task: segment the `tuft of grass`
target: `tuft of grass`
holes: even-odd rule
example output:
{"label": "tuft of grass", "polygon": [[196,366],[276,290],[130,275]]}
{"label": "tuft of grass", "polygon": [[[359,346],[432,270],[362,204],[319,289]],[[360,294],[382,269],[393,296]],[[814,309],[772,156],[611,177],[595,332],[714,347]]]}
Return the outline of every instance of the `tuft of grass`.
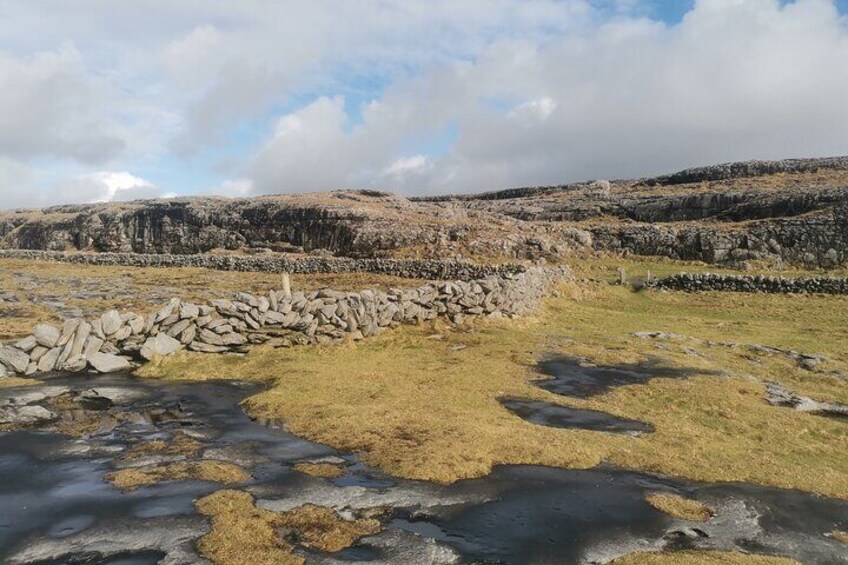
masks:
{"label": "tuft of grass", "polygon": [[202,444],[195,439],[190,437],[183,433],[177,433],[170,441],[160,440],[152,440],[136,445],[124,454],[121,459],[128,461],[139,459],[143,457],[154,455],[181,455],[187,457],[193,457],[201,450]]}
{"label": "tuft of grass", "polygon": [[682,497],[678,495],[667,493],[651,493],[646,498],[647,502],[657,509],[673,517],[684,520],[700,522],[707,522],[714,514],[713,510],[700,502]]}
{"label": "tuft of grass", "polygon": [[13,376],[8,376],[6,377],[0,378],[0,389],[7,388],[35,386],[43,384],[43,381],[34,378]]}
{"label": "tuft of grass", "polygon": [[203,461],[177,462],[164,465],[155,465],[138,468],[127,468],[106,474],[106,479],[120,489],[126,491],[167,481],[194,480],[214,482],[229,485],[245,482],[251,479],[250,474],[239,466],[230,463],[208,460]]}
{"label": "tuft of grass", "polygon": [[312,476],[322,478],[336,478],[341,477],[344,473],[344,469],[336,465],[328,463],[312,463],[304,462],[302,463],[298,463],[294,466],[294,470]]}
{"label": "tuft of grass", "polygon": [[834,531],[829,535],[834,539],[843,543],[848,544],[848,532],[838,531]]}
{"label": "tuft of grass", "polygon": [[[441,324],[402,328],[362,342],[338,346],[283,349],[257,348],[243,358],[182,353],[141,368],[141,376],[183,379],[250,378],[270,381],[272,388],[245,401],[245,407],[254,417],[283,422],[294,433],[345,451],[361,452],[364,460],[396,476],[446,483],[485,475],[497,464],[533,464],[586,469],[604,461],[626,468],[705,481],[743,481],[848,499],[848,431],[842,422],[766,404],[764,381],[778,381],[798,392],[823,400],[847,402],[848,390],[837,373],[848,370],[848,297],[792,297],[764,295],[641,293],[604,285],[579,288],[569,284],[532,318],[508,321],[480,321],[467,328],[451,328]],[[601,365],[639,363],[658,356],[665,365],[690,368],[692,377],[684,380],[655,379],[647,383],[624,386],[584,400],[552,394],[533,385],[535,360],[547,353],[582,357]],[[652,424],[656,431],[636,437],[581,430],[551,428],[528,423],[504,408],[497,399],[512,396],[601,411]],[[751,352],[749,343],[827,354],[826,372],[805,372],[783,354]],[[683,336],[668,340],[641,339],[631,334],[640,330],[658,330]],[[435,332],[444,335],[442,340],[426,339]]]}
{"label": "tuft of grass", "polygon": [[[361,537],[379,532],[381,527],[379,522],[373,519],[349,521],[342,519],[331,509],[310,505],[303,506],[284,513],[275,513],[256,507],[251,495],[245,492],[232,490],[221,490],[195,502],[199,512],[211,518],[212,526],[211,532],[198,541],[199,553],[217,565],[240,565],[246,563],[257,565],[302,565],[306,559],[293,553],[295,544],[327,552],[336,552],[349,547]],[[280,535],[279,529],[290,529],[294,540]]]}
{"label": "tuft of grass", "polygon": [[747,554],[736,552],[702,551],[678,551],[674,552],[638,552],[613,560],[609,565],[799,565],[797,561],[789,558]]}

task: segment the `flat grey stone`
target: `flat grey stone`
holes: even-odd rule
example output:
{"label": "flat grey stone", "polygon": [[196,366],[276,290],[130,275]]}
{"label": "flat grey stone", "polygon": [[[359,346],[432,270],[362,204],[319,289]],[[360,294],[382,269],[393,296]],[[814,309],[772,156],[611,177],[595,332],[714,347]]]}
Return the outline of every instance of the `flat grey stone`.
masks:
{"label": "flat grey stone", "polygon": [[166,356],[180,349],[182,345],[179,341],[163,333],[159,333],[154,337],[147,339],[140,350],[140,354],[144,359],[149,360],[159,356]]}
{"label": "flat grey stone", "polygon": [[89,362],[95,370],[101,373],[107,373],[127,370],[133,367],[127,358],[111,354],[97,352],[91,355],[88,359]]}
{"label": "flat grey stone", "polygon": [[4,365],[9,369],[17,373],[24,373],[30,362],[29,356],[24,352],[14,347],[8,346],[0,346],[0,364]]}

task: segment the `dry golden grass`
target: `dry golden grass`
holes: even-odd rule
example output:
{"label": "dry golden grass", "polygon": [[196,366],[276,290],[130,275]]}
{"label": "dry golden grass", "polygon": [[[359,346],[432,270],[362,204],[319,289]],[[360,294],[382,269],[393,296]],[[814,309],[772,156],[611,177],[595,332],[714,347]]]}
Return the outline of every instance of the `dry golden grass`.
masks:
{"label": "dry golden grass", "polygon": [[637,552],[624,557],[613,560],[609,565],[799,565],[797,561],[788,558],[746,554],[734,552],[700,551],[679,551],[677,552]]}
{"label": "dry golden grass", "polygon": [[223,489],[197,501],[196,506],[201,513],[211,518],[213,530],[198,541],[199,553],[217,565],[241,565],[245,563],[256,565],[300,565],[306,562],[304,558],[293,553],[293,542],[280,535],[279,530],[285,528],[293,530],[298,543],[320,551],[335,552],[348,547],[364,536],[378,533],[381,525],[375,520],[345,521],[330,509],[309,505],[283,513],[276,513],[257,508],[251,496],[246,492]]}
{"label": "dry golden grass", "polygon": [[34,378],[27,378],[15,376],[8,376],[0,379],[0,389],[18,387],[25,387],[43,384],[43,382]]}
{"label": "dry golden grass", "polygon": [[294,466],[294,470],[312,476],[322,478],[336,478],[341,477],[344,473],[344,469],[336,465],[325,463],[311,463],[305,462],[303,463],[299,463]]}
{"label": "dry golden grass", "polygon": [[132,490],[141,487],[168,481],[191,480],[207,481],[230,485],[244,482],[251,479],[250,474],[240,467],[231,463],[208,460],[198,461],[178,462],[162,465],[155,465],[137,468],[128,468],[105,474],[107,480],[122,490]]}
{"label": "dry golden grass", "polygon": [[199,452],[203,445],[195,439],[190,437],[183,433],[178,433],[170,440],[154,440],[142,443],[133,447],[120,458],[127,461],[133,460],[152,455],[179,455],[187,457],[193,457]]}
{"label": "dry golden grass", "polygon": [[839,531],[835,531],[830,534],[832,538],[843,543],[848,544],[848,532]]}
{"label": "dry golden grass", "polygon": [[[37,323],[61,324],[61,318],[47,306],[38,303],[39,297],[61,296],[66,306],[80,309],[89,317],[98,316],[108,310],[133,311],[144,314],[157,309],[172,296],[202,304],[214,297],[230,297],[234,292],[266,293],[271,289],[281,289],[280,274],[248,272],[235,272],[196,268],[146,268],[111,266],[90,266],[48,261],[0,259],[0,287],[5,292],[14,293],[20,302],[0,305],[0,342],[25,337]],[[425,281],[368,273],[319,274],[293,275],[291,281],[292,289],[305,291],[328,287],[339,290],[359,291],[368,288],[412,287]],[[79,299],[71,297],[82,290],[93,295],[89,298]],[[25,280],[14,275],[26,275]]]}
{"label": "dry golden grass", "polygon": [[[585,469],[605,460],[622,467],[707,481],[743,481],[848,498],[848,431],[843,423],[766,404],[763,380],[776,380],[813,397],[845,402],[848,391],[839,377],[802,371],[780,354],[752,354],[746,347],[711,346],[702,341],[661,342],[633,337],[632,331],[652,329],[694,335],[707,340],[758,343],[824,353],[832,357],[827,367],[844,371],[848,365],[843,345],[848,339],[848,299],[841,297],[792,297],[749,295],[636,294],[622,288],[601,286],[578,292],[565,286],[562,298],[550,300],[534,319],[477,323],[472,331],[455,331],[443,325],[403,329],[352,345],[284,350],[256,349],[244,358],[182,354],[141,368],[140,375],[192,379],[239,377],[274,380],[274,387],[245,401],[249,413],[270,420],[283,420],[292,432],[343,450],[361,453],[365,461],[398,476],[446,483],[487,474],[496,464],[536,464]],[[587,357],[600,364],[635,363],[659,354],[670,365],[692,368],[695,376],[686,380],[655,379],[647,384],[625,386],[583,401],[548,393],[528,382],[537,356],[547,351]],[[655,432],[638,437],[545,427],[526,422],[502,407],[498,399],[508,395],[603,411],[653,424]],[[443,340],[426,339],[433,331],[443,334]]]}
{"label": "dry golden grass", "polygon": [[712,509],[697,501],[685,498],[678,495],[667,493],[651,493],[646,498],[647,502],[657,509],[669,515],[679,519],[691,521],[704,522],[708,521],[713,514]]}

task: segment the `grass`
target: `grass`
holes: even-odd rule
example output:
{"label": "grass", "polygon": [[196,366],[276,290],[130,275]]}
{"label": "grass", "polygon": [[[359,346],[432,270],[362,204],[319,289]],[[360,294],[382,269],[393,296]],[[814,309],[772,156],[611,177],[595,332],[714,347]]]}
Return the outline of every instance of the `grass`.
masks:
{"label": "grass", "polygon": [[666,493],[651,493],[646,498],[647,502],[657,509],[673,517],[684,520],[699,522],[707,522],[713,514],[713,510],[700,502],[682,497],[678,495]]}
{"label": "grass", "polygon": [[[848,299],[841,297],[797,297],[719,294],[634,293],[619,287],[599,286],[593,289],[566,286],[558,299],[549,300],[536,317],[516,321],[478,322],[471,328],[455,330],[441,324],[406,328],[352,345],[284,350],[258,348],[243,358],[181,354],[141,368],[140,375],[178,379],[245,378],[272,380],[274,387],[245,401],[247,410],[260,418],[283,421],[292,432],[346,451],[361,453],[365,461],[397,476],[446,483],[487,474],[496,464],[535,464],[584,469],[605,461],[627,468],[706,481],[743,481],[848,498],[848,433],[844,423],[766,404],[763,380],[776,380],[800,392],[822,399],[846,402],[848,394],[843,380],[834,375],[805,372],[781,354],[754,354],[746,347],[710,345],[709,341],[757,343],[828,354],[828,371],[845,371],[848,364],[843,345],[848,337]],[[655,379],[646,384],[626,386],[586,400],[556,396],[530,384],[537,355],[547,352],[582,356],[601,364],[635,363],[660,355],[668,365],[691,368],[694,376],[686,380]],[[508,395],[603,411],[652,424],[657,431],[639,437],[543,427],[525,422],[501,406],[497,399]],[[698,340],[660,342],[632,337],[636,330],[658,330],[696,336]],[[435,332],[444,335],[442,340],[426,339]]]}
{"label": "grass", "polygon": [[229,485],[245,482],[251,479],[250,474],[240,467],[230,463],[207,460],[201,461],[183,461],[162,465],[153,465],[144,467],[123,469],[106,474],[106,479],[120,489],[126,491],[167,481],[193,480],[214,482]]}
{"label": "grass", "polygon": [[162,455],[193,457],[201,450],[202,444],[196,440],[182,433],[177,433],[173,438],[167,441],[163,440],[153,440],[145,442],[135,446],[125,453],[121,458],[126,461],[136,460],[147,456]]}
{"label": "grass", "polygon": [[843,543],[848,544],[848,532],[839,531],[835,531],[830,534],[832,538]]}
{"label": "grass", "polygon": [[735,552],[701,551],[679,551],[677,552],[637,552],[624,557],[613,560],[610,565],[798,565],[797,561],[788,558],[746,554]]}
{"label": "grass", "polygon": [[[112,266],[92,266],[37,260],[0,259],[0,288],[5,293],[13,293],[20,302],[0,305],[0,342],[27,336],[36,323],[62,324],[62,317],[45,303],[58,297],[69,308],[79,308],[88,317],[98,316],[109,309],[147,313],[160,307],[173,296],[202,304],[212,298],[229,297],[236,292],[243,292],[267,294],[268,290],[281,288],[280,275],[271,273],[221,271],[198,268],[147,268]],[[346,273],[332,274],[319,273],[307,275],[291,275],[292,289],[305,291],[328,287],[340,290],[356,291],[371,288],[407,287],[421,285],[425,281],[368,273]]]}
{"label": "grass", "polygon": [[[246,563],[254,565],[303,565],[305,558],[294,553],[295,543],[322,551],[335,552],[350,546],[361,537],[377,533],[381,525],[375,520],[345,521],[330,509],[308,505],[283,513],[277,513],[257,508],[250,493],[232,490],[221,490],[197,501],[196,505],[200,513],[210,517],[212,524],[211,532],[198,541],[199,553],[217,565],[240,565]],[[278,531],[283,528],[292,529],[295,541],[281,535]]]}

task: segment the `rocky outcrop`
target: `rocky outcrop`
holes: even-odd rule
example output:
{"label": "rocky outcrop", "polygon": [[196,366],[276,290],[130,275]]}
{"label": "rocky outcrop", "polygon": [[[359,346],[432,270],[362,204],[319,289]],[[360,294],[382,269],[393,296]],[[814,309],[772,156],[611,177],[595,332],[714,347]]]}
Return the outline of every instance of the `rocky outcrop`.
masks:
{"label": "rocky outcrop", "polygon": [[651,286],[659,289],[676,290],[691,292],[706,291],[720,291],[762,293],[801,294],[827,294],[848,295],[848,278],[824,277],[808,277],[792,278],[758,275],[736,275],[705,273],[682,273],[656,280]]}
{"label": "rocky outcrop", "polygon": [[671,174],[643,180],[644,184],[671,185],[694,183],[789,173],[803,173],[816,172],[822,170],[848,170],[848,155],[839,157],[796,159],[789,159],[773,161],[756,160],[728,163],[687,169]]}
{"label": "rocky outcrop", "polygon": [[263,297],[239,292],[231,300],[216,299],[205,305],[196,305],[174,298],[159,310],[147,316],[110,311],[93,320],[69,319],[59,328],[43,324],[36,327],[31,335],[12,344],[0,346],[0,374],[31,374],[53,371],[79,372],[90,368],[103,372],[123,370],[135,361],[149,360],[184,349],[206,353],[245,352],[250,345],[265,343],[281,347],[313,343],[326,344],[346,339],[362,339],[403,324],[419,323],[442,316],[457,324],[467,317],[516,317],[532,312],[554,283],[570,275],[566,268],[546,269],[535,267],[519,273],[510,273],[469,281],[457,281],[427,284],[413,289],[392,289],[387,292],[371,290],[355,293],[326,289],[307,293],[299,292],[288,294],[272,291]]}
{"label": "rocky outcrop", "polygon": [[747,261],[766,261],[776,265],[788,264],[812,268],[835,268],[848,260],[848,206],[816,215],[769,221],[750,222],[743,226],[725,226],[712,223],[688,224],[623,224],[601,225],[591,227],[594,248],[652,256],[661,256],[684,260],[695,260],[713,264],[739,265]]}
{"label": "rocky outcrop", "polygon": [[837,158],[733,163],[688,170],[651,179],[585,182],[558,186],[519,188],[480,194],[408,199],[377,191],[340,191],[320,194],[286,195],[239,199],[191,198],[53,207],[42,210],[0,213],[0,248],[62,251],[67,250],[155,254],[199,254],[215,249],[254,249],[360,258],[418,257],[435,258],[456,257],[559,260],[586,248],[702,261],[733,266],[754,260],[830,269],[848,260],[848,157]]}

